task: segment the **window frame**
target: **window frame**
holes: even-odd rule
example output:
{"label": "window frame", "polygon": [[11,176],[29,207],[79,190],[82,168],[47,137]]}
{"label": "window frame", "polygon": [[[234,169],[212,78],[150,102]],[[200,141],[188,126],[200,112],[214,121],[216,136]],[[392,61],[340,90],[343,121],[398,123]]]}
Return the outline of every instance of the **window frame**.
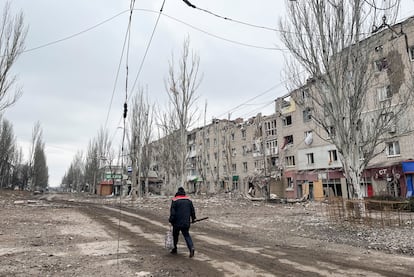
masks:
{"label": "window frame", "polygon": [[286,167],[292,167],[296,166],[295,160],[295,156],[293,155],[291,156],[287,156],[285,157],[285,161]]}
{"label": "window frame", "polygon": [[287,189],[293,189],[294,183],[293,185],[294,181],[293,183],[293,179],[292,177],[288,177],[286,178],[287,182]]}
{"label": "window frame", "polygon": [[243,162],[243,172],[246,172],[244,173],[248,172],[248,163],[247,162]]}
{"label": "window frame", "polygon": [[385,85],[387,86],[384,86],[377,88],[377,92],[378,100],[381,102],[389,100],[392,98],[393,94],[391,90],[391,86],[389,85]]}
{"label": "window frame", "polygon": [[283,122],[283,126],[288,127],[286,126],[291,126],[293,124],[292,115],[286,115],[288,116],[284,116],[282,120]]}
{"label": "window frame", "polygon": [[307,122],[311,121],[312,117],[311,108],[307,107],[302,111],[303,121],[303,122]]}
{"label": "window frame", "polygon": [[329,164],[334,163],[332,162],[337,162],[338,160],[338,154],[336,149],[331,149],[333,150],[328,150],[329,160]]}
{"label": "window frame", "polygon": [[[400,156],[401,154],[401,149],[398,140],[394,141],[391,141],[386,143],[386,151],[387,157],[393,157]],[[390,150],[392,150],[393,153],[392,154]],[[391,147],[392,145],[392,149]]]}
{"label": "window frame", "polygon": [[314,153],[306,153],[307,159],[307,165],[314,165],[315,163]]}

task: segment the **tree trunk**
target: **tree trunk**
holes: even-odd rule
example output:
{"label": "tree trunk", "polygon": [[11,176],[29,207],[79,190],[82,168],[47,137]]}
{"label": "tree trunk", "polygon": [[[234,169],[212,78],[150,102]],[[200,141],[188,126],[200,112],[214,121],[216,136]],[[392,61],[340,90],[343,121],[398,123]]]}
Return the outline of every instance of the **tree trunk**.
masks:
{"label": "tree trunk", "polygon": [[132,161],[131,186],[131,199],[132,201],[136,201],[137,199],[137,172],[136,161],[133,157]]}

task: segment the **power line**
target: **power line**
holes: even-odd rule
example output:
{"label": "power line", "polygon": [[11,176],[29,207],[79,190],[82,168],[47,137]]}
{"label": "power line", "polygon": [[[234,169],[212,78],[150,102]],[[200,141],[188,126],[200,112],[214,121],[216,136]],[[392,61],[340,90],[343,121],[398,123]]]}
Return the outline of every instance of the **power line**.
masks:
{"label": "power line", "polygon": [[107,127],[109,117],[112,105],[115,92],[116,88],[116,85],[118,81],[120,70],[122,62],[126,44],[127,42],[129,30],[129,27],[128,27],[126,32],[122,49],[121,54],[120,60],[118,66],[116,75],[113,88],[109,105],[105,122],[104,128],[106,129]]}
{"label": "power line", "polygon": [[90,31],[114,19],[128,11],[128,10],[124,11],[123,11],[109,18],[90,27],[79,32],[73,34],[54,41],[49,42],[32,48],[22,51],[22,53],[26,53],[29,52],[43,48],[62,42],[68,40],[85,33]]}
{"label": "power line", "polygon": [[[156,29],[165,4],[165,0],[164,0],[161,7],[159,13],[158,11],[158,16],[154,27],[148,43],[143,57],[141,61],[139,69],[133,85],[131,90],[131,94],[132,93],[136,85],[136,84],[141,72],[146,58],[153,39],[155,32]],[[125,117],[125,116],[123,118],[121,117],[119,122],[117,126],[123,121],[123,141],[124,139],[126,130]],[[114,132],[111,140],[113,140],[118,130],[118,126]],[[127,95],[126,97],[124,107],[124,109],[126,109],[125,105],[127,105],[128,101]],[[140,9],[132,9],[135,10],[142,10]],[[126,89],[126,95],[127,93],[127,87]],[[124,110],[124,115],[125,115],[125,111]],[[155,11],[150,11],[153,12]]]}
{"label": "power line", "polygon": [[[134,11],[139,11],[151,13],[156,13],[164,16],[172,20],[180,23],[195,30],[218,39],[222,40],[243,46],[247,47],[258,48],[268,50],[287,51],[287,49],[280,48],[274,47],[265,47],[232,40],[219,36],[207,31],[201,29],[174,17],[164,13],[161,14],[161,11],[157,11],[146,9],[134,9]],[[96,24],[83,30],[65,37],[49,42],[22,51],[22,53],[26,53],[48,47],[52,45],[60,43],[78,36],[88,32],[95,29],[100,26],[108,22],[109,22],[123,14],[129,12],[129,10],[125,10],[120,12],[115,15]]]}
{"label": "power line", "polygon": [[139,69],[133,85],[131,91],[133,91],[135,87],[141,72],[143,67],[144,62],[146,58],[150,47],[155,33],[157,27],[159,22],[159,20],[162,14],[165,3],[165,0],[164,0],[160,9],[156,22],[151,34],[150,39],[147,45],[142,61],[141,61]]}
{"label": "power line", "polygon": [[[130,42],[131,32],[132,18],[135,2],[135,0],[131,0],[130,7],[130,13],[128,23],[127,33],[126,35],[128,43],[127,42],[126,65],[125,90],[125,100],[123,114],[123,132],[121,148],[121,177],[122,175],[121,181],[121,185],[119,189],[119,193],[120,197],[119,202],[119,210],[118,233],[117,256],[117,264],[119,269],[119,259],[120,237],[121,211],[122,205],[122,187],[123,177],[124,159],[123,155],[124,149],[124,144],[126,131],[125,128],[126,124],[125,124],[127,113],[128,89],[128,64],[129,58]],[[113,96],[112,94],[111,103],[112,105],[112,101]],[[109,109],[112,107],[110,105]],[[119,164],[119,157],[118,162]],[[109,111],[108,114],[109,117]],[[125,41],[124,44],[125,46]]]}
{"label": "power line", "polygon": [[164,13],[163,16],[167,17],[173,20],[183,24],[193,29],[213,37],[221,40],[247,47],[267,50],[280,51],[288,51],[288,49],[281,48],[277,47],[266,47],[255,45],[245,43],[234,40],[228,39],[211,33],[203,30],[190,24],[178,19],[168,15]]}
{"label": "power line", "polygon": [[196,9],[214,16],[222,19],[251,27],[263,29],[275,32],[281,32],[281,30],[265,26],[258,25],[238,20],[237,20],[224,16],[218,14],[210,11],[209,10],[197,7],[191,3],[187,0],[182,0],[190,7]]}
{"label": "power line", "polygon": [[219,115],[218,118],[222,117],[223,116],[229,114],[227,113],[231,113],[241,107],[258,98],[268,93],[274,89],[280,86],[286,82],[288,80],[277,83],[279,84],[274,85],[271,87],[267,89],[263,92],[249,99],[233,108]]}

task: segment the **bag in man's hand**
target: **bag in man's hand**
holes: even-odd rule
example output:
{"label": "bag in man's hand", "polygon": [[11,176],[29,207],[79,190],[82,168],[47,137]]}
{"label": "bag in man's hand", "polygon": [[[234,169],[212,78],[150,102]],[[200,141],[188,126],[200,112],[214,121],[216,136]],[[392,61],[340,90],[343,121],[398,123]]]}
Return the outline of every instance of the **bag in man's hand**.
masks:
{"label": "bag in man's hand", "polygon": [[173,237],[171,228],[166,232],[165,237],[165,248],[169,250],[173,249],[174,247]]}

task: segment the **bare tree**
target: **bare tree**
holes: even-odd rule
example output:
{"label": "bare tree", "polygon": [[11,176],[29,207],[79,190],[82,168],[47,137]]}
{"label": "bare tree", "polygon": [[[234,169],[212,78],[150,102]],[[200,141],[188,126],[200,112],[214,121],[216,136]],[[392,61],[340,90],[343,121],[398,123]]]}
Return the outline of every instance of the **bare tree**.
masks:
{"label": "bare tree", "polygon": [[89,141],[87,152],[85,156],[82,151],[78,151],[74,157],[67,171],[62,179],[62,185],[70,190],[96,192],[96,185],[103,177],[103,167],[106,167],[112,171],[111,167],[115,156],[111,144],[107,130],[103,128],[100,128],[96,137]]}
{"label": "bare tree", "polygon": [[96,185],[99,177],[100,161],[100,157],[98,151],[98,146],[95,139],[91,139],[93,140],[89,141],[86,155],[85,160],[84,174],[85,179],[85,183],[88,184],[90,194],[91,193],[95,193],[96,189]]}
{"label": "bare tree", "polygon": [[201,78],[199,76],[199,55],[190,51],[190,41],[188,37],[183,44],[183,51],[181,57],[178,62],[178,68],[176,68],[173,55],[169,65],[169,75],[165,85],[173,108],[174,119],[177,120],[175,126],[178,128],[179,138],[175,148],[178,154],[178,158],[177,162],[180,166],[180,171],[177,180],[179,180],[181,185],[185,187],[186,181],[186,168],[185,168],[187,160],[187,131],[197,119],[197,111],[194,106],[195,103],[198,98],[196,92],[201,82]]}
{"label": "bare tree", "polygon": [[0,119],[0,158],[1,156],[0,163],[0,187],[7,187],[10,183],[11,174],[13,173],[13,168],[17,165],[14,164],[14,160],[16,152],[16,140],[13,131],[13,126],[8,120],[4,119]]}
{"label": "bare tree", "polygon": [[129,123],[130,130],[129,131],[129,155],[132,165],[132,176],[131,180],[132,184],[132,188],[131,192],[132,196],[132,200],[136,200],[137,192],[139,197],[142,197],[141,176],[145,179],[145,193],[148,193],[148,175],[150,167],[150,158],[149,158],[151,150],[149,144],[152,137],[153,123],[153,115],[154,109],[153,105],[150,105],[148,99],[146,98],[147,94],[141,87],[138,94],[133,98],[132,105],[132,112]]}
{"label": "bare tree", "polygon": [[[24,25],[23,19],[23,15],[21,12],[14,18],[10,13],[10,4],[6,3],[4,7],[2,19],[0,22],[0,111],[4,110],[8,107],[16,102],[22,93],[22,88],[15,88],[16,76],[12,75],[11,69],[14,64],[24,49],[24,42],[26,37],[27,31]],[[14,93],[10,92],[14,89]]]}
{"label": "bare tree", "polygon": [[66,175],[67,181],[66,181],[69,186],[70,186],[71,190],[73,190],[77,192],[81,192],[85,191],[86,186],[85,188],[84,167],[84,160],[82,151],[78,151],[74,157],[72,161],[68,171]]}
{"label": "bare tree", "polygon": [[31,155],[30,154],[31,168],[31,189],[46,189],[48,185],[48,177],[49,179],[46,157],[44,150],[45,150],[45,143],[43,142],[42,131],[41,126],[39,122],[37,122],[33,130],[32,137],[32,146],[30,151]]}
{"label": "bare tree", "polygon": [[114,151],[113,151],[111,142],[109,138],[108,130],[101,128],[98,132],[96,139],[96,144],[98,156],[101,160],[102,161],[107,164],[112,164],[112,163],[114,159]]}
{"label": "bare tree", "polygon": [[14,156],[12,160],[12,179],[11,184],[15,187],[17,187],[22,190],[24,187],[23,171],[24,167],[23,163],[23,152],[21,147],[14,151]]}
{"label": "bare tree", "polygon": [[[405,44],[405,35],[402,28],[398,32],[391,27],[384,16],[381,26],[374,30],[384,32],[382,36],[370,37],[372,26],[377,25],[380,9],[375,6],[375,1],[350,0],[338,1],[300,0],[296,1],[287,1],[288,15],[279,23],[282,30],[281,38],[293,57],[288,69],[294,88],[308,87],[309,91],[305,91],[302,97],[298,97],[294,100],[309,110],[316,125],[316,133],[322,138],[329,136],[329,141],[335,145],[339,153],[345,176],[352,185],[355,197],[362,200],[363,194],[360,186],[362,173],[370,161],[385,149],[381,147],[386,139],[400,134],[391,132],[396,125],[403,124],[403,113],[412,104],[412,97],[409,92],[412,85],[403,82],[406,77],[411,81],[413,76],[405,76],[405,72],[412,72],[408,63],[407,52],[398,52],[398,47]],[[389,83],[392,93],[387,101],[376,102],[378,83]],[[386,11],[389,19],[395,17],[400,1],[387,1],[388,7],[381,7],[381,11]],[[383,69],[388,72],[382,77],[377,77],[376,72]],[[374,49],[381,49],[376,53]]]}
{"label": "bare tree", "polygon": [[34,170],[33,172],[35,155],[37,145],[41,146],[42,142],[42,131],[41,126],[39,121],[37,122],[36,122],[32,130],[32,134],[31,143],[29,151],[28,167],[29,171],[28,188],[33,190],[34,186],[34,179],[33,181],[34,175]]}
{"label": "bare tree", "polygon": [[164,191],[168,194],[173,192],[175,188],[175,183],[177,183],[177,178],[181,169],[181,164],[176,162],[179,160],[179,154],[176,148],[177,146],[177,142],[180,138],[180,134],[178,130],[176,116],[170,103],[163,113],[157,115],[158,127],[158,141],[154,144],[152,151],[157,160],[156,161],[158,167],[157,170],[164,182]]}

